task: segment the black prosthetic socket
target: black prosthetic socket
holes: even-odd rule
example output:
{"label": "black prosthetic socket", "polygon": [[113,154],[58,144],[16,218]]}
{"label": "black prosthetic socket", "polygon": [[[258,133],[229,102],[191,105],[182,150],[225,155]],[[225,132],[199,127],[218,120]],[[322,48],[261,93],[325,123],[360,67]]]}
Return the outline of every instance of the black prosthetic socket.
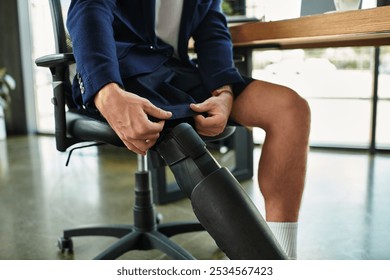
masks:
{"label": "black prosthetic socket", "polygon": [[218,170],[220,166],[210,154],[206,148],[206,144],[189,124],[184,123],[177,126],[169,133],[168,132],[155,148],[172,171],[179,186],[187,195],[190,199],[194,188],[201,181],[214,171]]}
{"label": "black prosthetic socket", "polygon": [[190,125],[184,123],[173,128],[171,132],[167,133],[155,147],[172,171],[180,188],[184,191],[191,200],[192,206],[199,221],[212,237],[218,245],[230,259],[285,259],[286,257],[258,210],[236,179],[226,168],[221,168],[207,149],[203,141]]}

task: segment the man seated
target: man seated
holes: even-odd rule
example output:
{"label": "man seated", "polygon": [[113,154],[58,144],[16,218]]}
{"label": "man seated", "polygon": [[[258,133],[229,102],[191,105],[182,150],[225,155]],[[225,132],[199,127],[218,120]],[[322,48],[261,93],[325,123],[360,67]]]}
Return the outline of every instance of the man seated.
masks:
{"label": "man seated", "polygon": [[[310,125],[310,110],[306,101],[289,88],[241,75],[234,66],[231,39],[225,17],[221,10],[221,0],[72,0],[68,16],[67,26],[69,30],[77,63],[78,79],[75,80],[74,101],[91,111],[97,111],[105,118],[129,150],[142,155],[155,145],[166,128],[178,122],[190,122],[201,136],[215,136],[222,132],[229,121],[248,127],[259,127],[266,131],[266,135],[258,170],[259,186],[265,201],[266,220],[289,257],[296,259],[297,224],[302,195],[304,187]],[[188,44],[191,37],[195,43],[196,62],[189,59]]]}

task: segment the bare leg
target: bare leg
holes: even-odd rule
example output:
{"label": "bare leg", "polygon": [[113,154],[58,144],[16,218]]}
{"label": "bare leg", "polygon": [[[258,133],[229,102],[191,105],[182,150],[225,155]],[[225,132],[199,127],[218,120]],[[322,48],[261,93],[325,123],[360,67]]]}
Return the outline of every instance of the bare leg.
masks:
{"label": "bare leg", "polygon": [[307,102],[292,90],[285,87],[261,81],[253,81],[234,102],[231,117],[239,123],[245,126],[263,128],[266,133],[266,139],[262,149],[262,153],[259,165],[258,174],[259,185],[265,201],[266,215],[266,220],[273,222],[297,222],[305,180],[310,124],[310,110]]}

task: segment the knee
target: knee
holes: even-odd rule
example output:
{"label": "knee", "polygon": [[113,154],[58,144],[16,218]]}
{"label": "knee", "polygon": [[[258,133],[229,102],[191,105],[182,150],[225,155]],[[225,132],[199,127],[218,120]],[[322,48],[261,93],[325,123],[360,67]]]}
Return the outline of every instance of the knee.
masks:
{"label": "knee", "polygon": [[274,127],[277,127],[279,129],[288,131],[292,129],[292,130],[299,131],[301,135],[308,136],[310,130],[311,116],[311,111],[308,102],[297,93],[293,90],[289,88],[285,88],[285,91],[277,114],[278,116],[274,123]]}
{"label": "knee", "polygon": [[309,105],[307,101],[298,94],[295,91],[291,90],[290,98],[289,98],[286,110],[287,117],[289,118],[297,124],[307,128],[310,126],[311,116],[310,106]]}

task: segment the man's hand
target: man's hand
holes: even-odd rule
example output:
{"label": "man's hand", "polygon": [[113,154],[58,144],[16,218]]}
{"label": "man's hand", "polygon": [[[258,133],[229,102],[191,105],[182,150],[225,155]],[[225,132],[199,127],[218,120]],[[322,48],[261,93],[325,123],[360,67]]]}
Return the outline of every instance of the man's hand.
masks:
{"label": "man's hand", "polygon": [[230,86],[225,86],[212,92],[212,96],[203,102],[196,104],[191,104],[190,106],[193,111],[200,113],[205,113],[208,115],[206,117],[202,115],[198,115],[194,117],[196,129],[199,134],[206,136],[215,136],[223,132],[226,126],[228,119],[230,115],[233,103],[233,95]]}
{"label": "man's hand", "polygon": [[[129,149],[141,155],[145,155],[147,150],[153,146],[159,137],[166,120],[172,117],[172,113],[163,110],[153,105],[150,101],[135,94],[126,91],[122,89],[115,83],[110,83],[102,88],[95,97],[94,101],[97,108],[126,146]],[[148,115],[162,121],[157,122],[153,122],[148,119]]]}

